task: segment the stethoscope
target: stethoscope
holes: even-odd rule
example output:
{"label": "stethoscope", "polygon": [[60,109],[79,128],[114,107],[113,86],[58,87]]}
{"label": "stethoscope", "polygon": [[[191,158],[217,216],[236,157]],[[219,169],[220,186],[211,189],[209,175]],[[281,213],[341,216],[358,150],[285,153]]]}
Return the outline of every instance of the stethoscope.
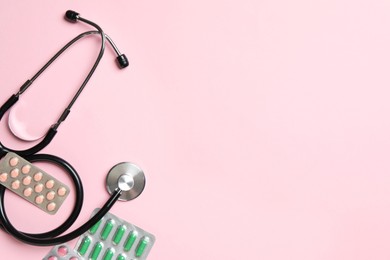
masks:
{"label": "stethoscope", "polygon": [[106,179],[106,187],[111,196],[103,206],[92,218],[75,230],[65,235],[59,236],[63,233],[75,222],[81,211],[84,196],[82,182],[77,172],[70,164],[60,157],[48,154],[36,154],[51,142],[56,134],[59,126],[66,119],[70,112],[71,108],[81,93],[96,69],[104,53],[106,39],[110,43],[117,55],[117,61],[120,68],[124,68],[128,66],[128,61],[125,55],[120,52],[110,37],[104,33],[102,29],[96,24],[82,17],[76,12],[68,10],[65,15],[66,20],[73,22],[81,21],[94,27],[98,30],[84,32],[73,39],[62,48],[31,78],[22,85],[17,93],[12,95],[0,108],[0,121],[6,112],[19,100],[19,96],[24,93],[39,76],[67,49],[76,42],[88,35],[97,34],[101,35],[101,47],[97,59],[83,82],[71,101],[58,119],[56,123],[51,126],[42,140],[30,148],[23,150],[15,150],[7,147],[0,142],[0,158],[4,157],[8,152],[13,152],[31,162],[48,162],[57,165],[68,173],[75,185],[75,203],[71,214],[61,225],[54,229],[44,233],[34,234],[22,232],[16,229],[9,220],[6,213],[4,205],[4,197],[6,188],[0,184],[0,223],[2,228],[8,233],[17,239],[25,243],[38,246],[46,246],[60,244],[76,238],[87,231],[105,215],[118,200],[127,201],[131,200],[139,196],[143,191],[145,184],[145,177],[143,171],[136,165],[128,162],[120,163],[111,168]]}

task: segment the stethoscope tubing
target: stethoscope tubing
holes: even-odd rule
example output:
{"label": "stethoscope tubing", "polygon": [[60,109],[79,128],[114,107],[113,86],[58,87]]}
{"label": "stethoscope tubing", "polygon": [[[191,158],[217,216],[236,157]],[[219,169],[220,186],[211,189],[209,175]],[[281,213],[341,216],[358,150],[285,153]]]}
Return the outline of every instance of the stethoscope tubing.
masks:
{"label": "stethoscope tubing", "polygon": [[[14,152],[22,156],[27,156],[33,154],[35,154],[40,151],[48,145],[57,133],[57,129],[60,123],[64,121],[69,113],[71,107],[77,99],[83,89],[91,76],[94,72],[97,67],[90,69],[88,80],[84,80],[84,83],[81,90],[81,86],[73,98],[71,103],[67,107],[57,121],[57,123],[51,126],[44,137],[39,143],[32,147],[28,149],[22,150],[15,150],[7,147],[0,142],[0,148],[4,154],[8,152]],[[13,95],[1,106],[0,111],[0,121],[7,111],[19,100],[19,96],[25,91],[26,91],[31,84],[59,57],[62,53],[75,43],[81,39],[87,36],[95,34],[100,34],[101,32],[95,30],[91,30],[80,34],[74,38],[70,41],[64,46],[42,67],[32,78],[26,81],[17,93]],[[105,39],[109,42],[112,47],[117,55],[120,56],[121,54],[119,50],[111,38],[106,34],[104,34]],[[101,58],[104,53],[104,47],[102,54],[102,49],[100,50],[99,55],[94,65],[97,66]],[[1,150],[0,152],[0,157],[2,157]]]}
{"label": "stethoscope tubing", "polygon": [[12,224],[9,220],[6,213],[4,205],[4,192],[5,188],[1,186],[0,191],[0,219],[3,229],[15,238],[21,241],[21,242],[36,246],[50,246],[65,243],[78,237],[86,232],[108,213],[108,212],[119,198],[122,191],[119,189],[112,194],[109,199],[98,212],[94,216],[81,226],[75,230],[65,235],[61,236],[56,236],[66,231],[65,225],[71,226],[73,223],[67,221],[72,217],[72,214],[64,224],[53,230],[45,233],[37,234],[31,234],[18,231]]}
{"label": "stethoscope tubing", "polygon": [[[121,56],[123,62],[127,62],[126,58],[122,56],[113,41],[103,31],[98,25],[77,15],[77,19],[90,25],[96,28],[98,31],[87,31],[77,36],[70,41],[53,56],[33,77],[25,82],[16,94],[12,95],[0,108],[0,120],[9,109],[18,101],[21,94],[28,89],[35,79],[44,71],[67,49],[76,42],[86,36],[93,34],[100,34],[101,38],[101,48],[94,64],[76,93],[55,124],[51,126],[43,139],[37,144],[25,150],[14,150],[5,146],[0,141],[0,158],[4,156],[7,152],[14,152],[32,162],[44,161],[52,163],[64,169],[69,175],[74,183],[76,194],[75,203],[72,212],[66,220],[59,226],[51,231],[35,234],[23,232],[16,229],[10,221],[6,213],[4,200],[6,187],[0,185],[0,225],[4,230],[17,239],[25,243],[37,246],[47,246],[61,244],[78,237],[87,231],[103,217],[111,208],[119,198],[122,192],[119,188],[115,190],[107,201],[103,206],[91,219],[75,230],[67,234],[60,236],[75,222],[81,211],[83,202],[84,194],[81,180],[76,170],[67,162],[61,158],[53,155],[45,154],[36,154],[50,143],[54,137],[60,124],[65,120],[69,113],[72,106],[79,96],[95,71],[104,53],[105,47],[105,41],[108,40],[116,53]],[[128,65],[119,64],[122,68]]]}
{"label": "stethoscope tubing", "polygon": [[36,246],[50,246],[65,243],[78,237],[87,231],[103,217],[112,207],[119,198],[122,192],[119,188],[113,192],[108,200],[98,212],[91,219],[75,230],[63,236],[59,236],[72,226],[80,214],[82,208],[84,195],[82,182],[76,170],[67,162],[61,158],[53,155],[45,154],[39,154],[26,157],[31,162],[48,161],[64,169],[70,176],[74,184],[76,197],[74,206],[71,214],[60,226],[48,232],[35,234],[31,233],[21,232],[14,227],[7,216],[5,208],[5,200],[4,202],[6,188],[0,184],[0,224],[3,229],[11,235],[22,242]]}

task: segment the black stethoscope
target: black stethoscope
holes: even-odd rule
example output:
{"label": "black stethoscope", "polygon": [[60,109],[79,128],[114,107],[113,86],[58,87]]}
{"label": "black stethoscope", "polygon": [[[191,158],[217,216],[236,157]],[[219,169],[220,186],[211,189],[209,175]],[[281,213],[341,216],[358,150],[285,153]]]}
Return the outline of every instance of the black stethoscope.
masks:
{"label": "black stethoscope", "polygon": [[76,238],[86,232],[108,212],[117,200],[127,201],[138,197],[143,191],[145,184],[145,177],[143,171],[137,166],[131,163],[120,163],[114,166],[109,172],[106,179],[106,187],[111,196],[101,209],[89,220],[84,224],[75,230],[63,236],[59,236],[67,230],[76,220],[80,213],[83,202],[83,189],[81,180],[75,169],[67,162],[61,158],[53,155],[45,154],[36,154],[51,142],[56,134],[59,126],[66,118],[69,114],[71,108],[81,93],[96,69],[104,53],[106,40],[110,43],[117,55],[117,61],[120,68],[124,68],[128,66],[128,61],[125,55],[120,52],[110,37],[104,33],[102,29],[96,24],[88,20],[83,18],[76,12],[68,10],[65,15],[66,20],[74,23],[78,21],[84,22],[96,28],[98,30],[84,32],[73,39],[62,48],[31,78],[22,85],[17,93],[12,95],[0,108],[0,121],[6,112],[19,100],[19,96],[30,87],[34,80],[38,78],[63,52],[76,42],[88,35],[97,34],[101,35],[101,47],[97,59],[80,87],[55,124],[50,127],[46,134],[40,142],[30,148],[23,150],[15,150],[7,147],[0,142],[0,158],[4,157],[8,152],[13,152],[31,162],[48,162],[56,165],[63,169],[68,173],[75,185],[76,200],[71,214],[60,226],[50,231],[44,233],[34,234],[22,232],[18,230],[12,225],[7,216],[4,205],[4,197],[6,188],[0,184],[0,226],[7,232],[22,242],[39,246],[46,246],[60,244]]}

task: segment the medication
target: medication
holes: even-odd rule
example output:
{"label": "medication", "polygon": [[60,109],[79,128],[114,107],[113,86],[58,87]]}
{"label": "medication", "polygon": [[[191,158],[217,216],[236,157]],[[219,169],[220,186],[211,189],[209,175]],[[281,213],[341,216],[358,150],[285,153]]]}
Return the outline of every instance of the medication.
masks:
{"label": "medication", "polygon": [[69,188],[64,184],[18,155],[10,152],[6,154],[6,156],[0,160],[0,184],[12,191],[44,211],[50,214],[55,214],[58,210],[68,195],[69,193]]}
{"label": "medication", "polygon": [[71,248],[66,244],[63,244],[53,247],[51,250],[43,259],[44,260],[84,260],[86,259],[79,255],[77,251]]}
{"label": "medication", "polygon": [[[146,259],[155,241],[155,237],[151,234],[138,227],[119,218],[112,214],[108,213],[100,220],[87,232],[80,237],[75,248],[81,256],[87,259],[96,260],[141,260]],[[97,213],[98,209],[93,212],[93,215]]]}

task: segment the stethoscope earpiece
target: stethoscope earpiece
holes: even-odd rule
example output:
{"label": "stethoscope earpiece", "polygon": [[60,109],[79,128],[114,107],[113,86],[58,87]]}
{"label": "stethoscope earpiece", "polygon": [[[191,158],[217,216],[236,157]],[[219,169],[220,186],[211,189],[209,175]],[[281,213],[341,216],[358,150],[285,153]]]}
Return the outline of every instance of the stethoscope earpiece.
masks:
{"label": "stethoscope earpiece", "polygon": [[118,200],[123,201],[127,201],[132,200],[136,198],[143,192],[145,185],[145,177],[144,173],[141,168],[134,164],[129,162],[122,162],[112,167],[107,176],[106,181],[106,185],[108,192],[112,195],[116,190],[121,190],[121,194]]}
{"label": "stethoscope earpiece", "polygon": [[65,19],[68,21],[73,23],[77,22],[77,21],[79,18],[79,13],[76,12],[71,10],[67,10],[69,11],[66,11],[65,15]]}
{"label": "stethoscope earpiece", "polygon": [[117,56],[117,60],[118,64],[121,69],[129,66],[129,63],[127,58],[125,54],[120,54],[122,55]]}

